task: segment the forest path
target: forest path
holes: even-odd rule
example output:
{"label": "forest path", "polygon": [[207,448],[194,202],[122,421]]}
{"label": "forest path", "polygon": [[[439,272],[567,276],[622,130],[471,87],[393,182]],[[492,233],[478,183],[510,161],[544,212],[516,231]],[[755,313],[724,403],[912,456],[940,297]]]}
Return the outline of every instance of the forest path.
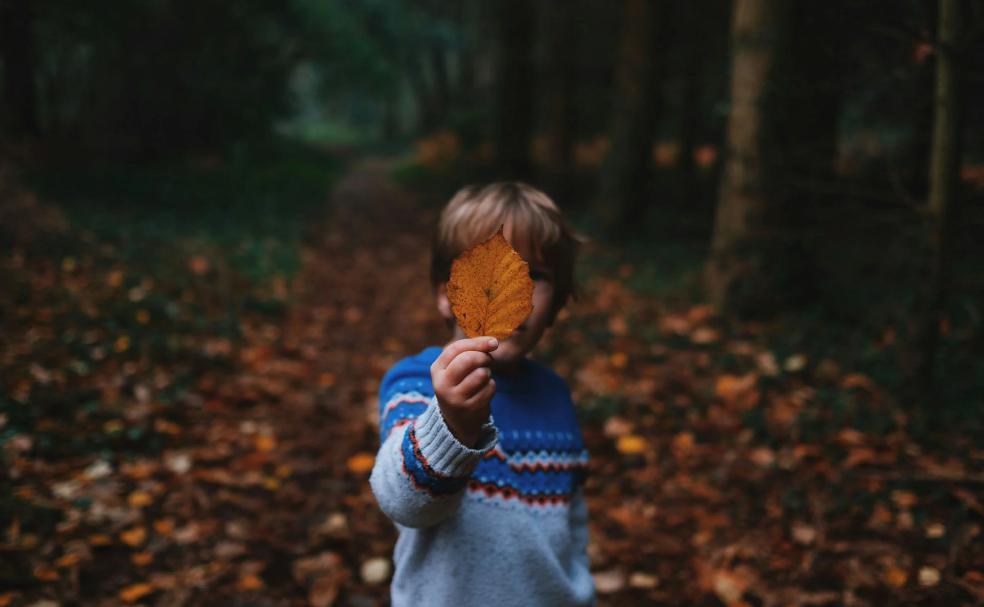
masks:
{"label": "forest path", "polygon": [[[289,309],[282,326],[264,323],[247,329],[238,372],[221,382],[202,422],[210,429],[202,438],[233,435],[233,443],[247,448],[239,457],[244,475],[259,473],[261,489],[241,503],[251,516],[241,521],[253,558],[262,558],[263,596],[297,596],[297,584],[304,586],[311,602],[326,598],[343,586],[351,604],[373,604],[387,599],[387,584],[366,584],[358,573],[363,563],[375,557],[390,559],[394,529],[377,508],[366,479],[378,441],[375,425],[378,381],[395,360],[422,347],[442,332],[427,279],[433,214],[421,211],[414,196],[391,181],[392,161],[370,158],[357,162],[333,188],[325,221],[310,226],[302,256],[302,266],[289,287]],[[239,590],[251,580],[248,567],[240,572]],[[236,521],[224,520],[227,533]]]}

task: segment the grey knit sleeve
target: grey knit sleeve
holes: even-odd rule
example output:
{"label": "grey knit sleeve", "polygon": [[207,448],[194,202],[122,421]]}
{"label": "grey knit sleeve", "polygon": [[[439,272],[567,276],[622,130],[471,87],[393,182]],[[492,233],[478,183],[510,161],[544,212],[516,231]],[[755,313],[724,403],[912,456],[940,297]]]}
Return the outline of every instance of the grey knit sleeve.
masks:
{"label": "grey knit sleeve", "polygon": [[494,448],[499,436],[491,419],[483,426],[477,449],[465,447],[448,428],[434,399],[424,412],[412,421],[392,430],[381,445],[370,478],[371,487],[382,510],[393,521],[407,527],[421,528],[437,524],[455,513],[459,506],[469,477],[483,456]]}

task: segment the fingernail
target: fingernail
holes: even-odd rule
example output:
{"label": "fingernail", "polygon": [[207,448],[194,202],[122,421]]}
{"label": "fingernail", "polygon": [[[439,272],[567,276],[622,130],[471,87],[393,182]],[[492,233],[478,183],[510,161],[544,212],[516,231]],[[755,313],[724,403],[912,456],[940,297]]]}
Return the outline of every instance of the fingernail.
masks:
{"label": "fingernail", "polygon": [[488,343],[490,347],[495,348],[498,346],[498,340],[494,338],[491,338]]}

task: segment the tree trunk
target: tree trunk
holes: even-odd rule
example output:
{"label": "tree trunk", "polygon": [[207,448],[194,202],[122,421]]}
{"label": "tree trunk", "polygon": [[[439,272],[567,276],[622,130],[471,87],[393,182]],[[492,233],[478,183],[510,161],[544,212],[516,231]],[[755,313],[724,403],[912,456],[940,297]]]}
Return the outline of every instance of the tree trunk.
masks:
{"label": "tree trunk", "polygon": [[692,2],[685,0],[680,6],[680,21],[683,30],[692,34],[688,36],[682,36],[678,43],[684,46],[683,54],[685,69],[681,112],[678,135],[678,151],[676,160],[679,200],[687,207],[697,202],[699,196],[694,155],[697,144],[698,131],[701,120],[701,101],[703,78],[703,61],[706,43],[701,33],[701,9]]}
{"label": "tree trunk", "polygon": [[421,66],[417,57],[412,55],[405,58],[405,71],[417,109],[417,130],[426,133],[434,128],[437,116],[435,112],[434,103]]}
{"label": "tree trunk", "polygon": [[720,308],[728,308],[741,282],[756,271],[747,255],[747,246],[767,237],[769,213],[764,170],[762,131],[765,119],[763,109],[770,73],[773,67],[777,33],[782,23],[783,0],[735,0],[733,12],[732,37],[733,56],[731,94],[731,108],[727,126],[725,167],[716,214],[709,259],[705,271],[706,288],[711,301]]}
{"label": "tree trunk", "polygon": [[498,166],[506,179],[525,179],[531,175],[530,146],[533,126],[534,104],[534,88],[532,61],[533,5],[525,0],[498,0],[499,49],[498,72],[498,84],[499,88],[496,153]]}
{"label": "tree trunk", "polygon": [[578,0],[569,0],[553,21],[553,29],[549,32],[550,52],[550,83],[548,127],[549,131],[549,150],[548,167],[552,191],[560,200],[569,200],[573,193],[573,150],[577,128],[577,112],[578,38],[577,25],[580,5]]}
{"label": "tree trunk", "polygon": [[935,363],[940,337],[940,324],[946,298],[950,257],[950,244],[954,213],[959,202],[959,170],[961,162],[961,151],[959,131],[960,115],[960,77],[956,55],[959,45],[957,38],[960,25],[959,0],[940,0],[939,11],[934,102],[934,116],[929,173],[928,226],[929,268],[922,289],[916,334],[917,361],[913,376],[916,397],[924,400],[923,405],[932,408],[935,383]]}
{"label": "tree trunk", "polygon": [[36,71],[34,17],[30,0],[0,0],[0,58],[3,64],[3,105],[6,116],[2,117],[7,132],[14,136],[36,136],[40,134],[40,126],[37,107]]}
{"label": "tree trunk", "polygon": [[849,70],[842,37],[851,24],[841,1],[797,4],[770,0],[736,0],[734,7],[732,94],[732,109],[728,126],[725,174],[721,187],[710,256],[705,275],[708,294],[715,304],[744,316],[767,317],[784,310],[814,304],[821,291],[814,249],[815,227],[833,181],[844,72]]}
{"label": "tree trunk", "polygon": [[663,4],[644,0],[625,0],[623,26],[616,77],[616,92],[613,107],[612,149],[606,161],[601,187],[602,213],[610,231],[644,228],[645,214],[652,197],[653,146],[662,103],[660,83],[664,65],[665,24]]}
{"label": "tree trunk", "polygon": [[430,62],[434,78],[434,112],[438,117],[442,118],[446,117],[451,105],[451,94],[446,55],[444,48],[439,44],[435,44],[429,50]]}

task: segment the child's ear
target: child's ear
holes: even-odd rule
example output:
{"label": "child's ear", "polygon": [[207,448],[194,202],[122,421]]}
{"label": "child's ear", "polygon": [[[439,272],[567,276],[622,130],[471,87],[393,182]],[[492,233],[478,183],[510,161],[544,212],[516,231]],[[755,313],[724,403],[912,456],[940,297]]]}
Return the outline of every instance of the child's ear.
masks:
{"label": "child's ear", "polygon": [[445,320],[450,320],[453,318],[453,314],[450,302],[447,295],[446,282],[441,282],[435,289],[436,304],[439,312]]}

